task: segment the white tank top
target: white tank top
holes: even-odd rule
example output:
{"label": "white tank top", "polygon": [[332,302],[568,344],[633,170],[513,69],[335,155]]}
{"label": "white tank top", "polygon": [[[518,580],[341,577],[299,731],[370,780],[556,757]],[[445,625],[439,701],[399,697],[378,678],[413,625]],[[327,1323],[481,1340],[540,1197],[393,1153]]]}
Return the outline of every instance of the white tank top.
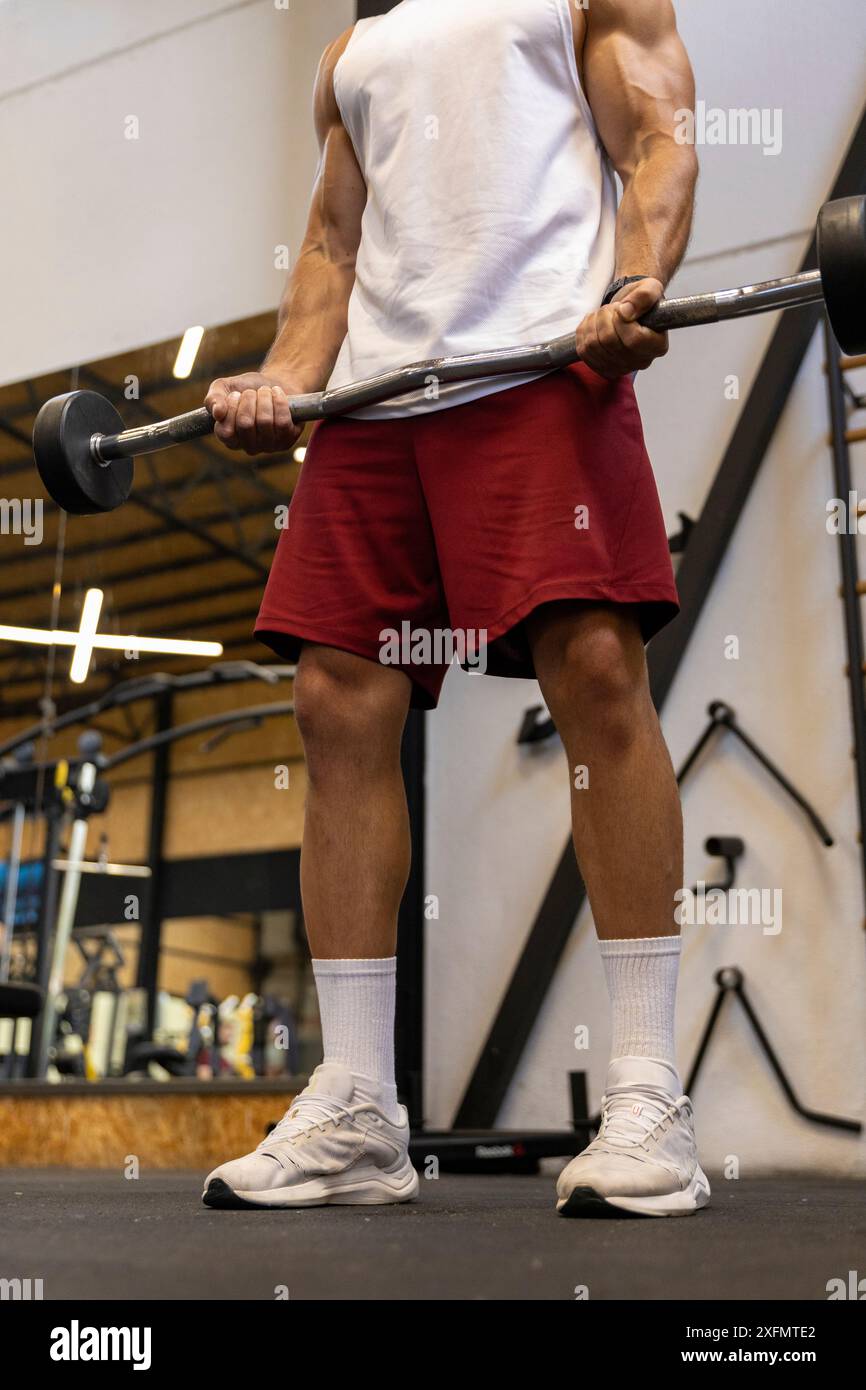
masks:
{"label": "white tank top", "polygon": [[[405,0],[387,14],[358,22],[335,71],[335,94],[368,189],[346,337],[328,386],[336,387],[423,359],[538,343],[567,332],[599,304],[613,275],[616,193],[612,169],[597,134],[576,63],[569,0]],[[356,412],[363,418],[394,418],[452,406],[535,379],[538,373],[441,385],[436,402],[420,392]]]}

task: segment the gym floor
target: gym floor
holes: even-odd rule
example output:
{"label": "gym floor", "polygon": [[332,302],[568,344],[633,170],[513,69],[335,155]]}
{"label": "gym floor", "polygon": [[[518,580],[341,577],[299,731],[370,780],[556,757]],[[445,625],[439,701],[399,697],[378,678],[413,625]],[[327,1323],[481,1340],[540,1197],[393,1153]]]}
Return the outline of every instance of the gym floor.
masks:
{"label": "gym floor", "polygon": [[210,1211],[199,1204],[201,1174],[156,1172],[133,1183],[113,1173],[31,1169],[4,1171],[0,1204],[4,1273],[42,1279],[45,1299],[223,1299],[272,1300],[276,1286],[285,1286],[291,1299],[574,1300],[576,1286],[586,1286],[590,1299],[827,1300],[826,1281],[863,1267],[866,1217],[862,1183],[808,1177],[714,1182],[713,1206],[689,1220],[564,1220],[554,1214],[552,1177],[448,1176],[424,1184],[419,1203],[381,1208],[317,1208],[300,1212]]}

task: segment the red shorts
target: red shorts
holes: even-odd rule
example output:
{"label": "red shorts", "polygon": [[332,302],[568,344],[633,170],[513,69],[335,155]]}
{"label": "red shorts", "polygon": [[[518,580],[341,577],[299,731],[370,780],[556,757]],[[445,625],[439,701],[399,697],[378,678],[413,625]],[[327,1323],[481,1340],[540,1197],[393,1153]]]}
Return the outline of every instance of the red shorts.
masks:
{"label": "red shorts", "polygon": [[[288,526],[281,534],[256,626],[257,636],[287,660],[296,661],[304,642],[326,645],[404,669],[413,682],[413,705],[434,708],[453,657],[443,633],[467,634],[468,664],[499,676],[531,677],[535,674],[524,619],[541,604],[577,599],[635,605],[645,641],[677,614],[678,600],[662,514],[631,379],[607,382],[581,364],[471,402],[423,415],[383,421],[341,418],[316,426],[291,504]],[[412,634],[413,645],[394,646],[394,634]]]}

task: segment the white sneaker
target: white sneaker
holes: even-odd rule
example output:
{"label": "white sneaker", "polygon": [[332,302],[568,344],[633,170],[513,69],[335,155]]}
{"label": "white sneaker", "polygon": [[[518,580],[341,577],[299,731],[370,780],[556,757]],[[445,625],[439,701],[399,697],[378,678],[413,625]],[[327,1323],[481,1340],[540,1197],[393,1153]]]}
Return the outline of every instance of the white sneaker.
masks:
{"label": "white sneaker", "polygon": [[654,1216],[689,1215],[710,1201],[710,1185],[697,1160],[691,1101],[685,1096],[676,1097],[681,1084],[674,1068],[656,1059],[625,1057],[610,1062],[599,1133],[596,1139],[564,1168],[557,1182],[557,1210],[564,1216],[598,1215],[608,1206],[630,1213]]}
{"label": "white sneaker", "polygon": [[320,1065],[282,1120],[253,1153],[218,1167],[206,1178],[202,1201],[210,1207],[298,1207],[329,1204],[376,1204],[409,1201],[417,1196],[420,1181],[408,1158],[409,1126],[405,1107],[401,1106],[399,1123],[390,1121],[375,1102],[359,1095],[355,1076],[345,1067],[332,1063]]}

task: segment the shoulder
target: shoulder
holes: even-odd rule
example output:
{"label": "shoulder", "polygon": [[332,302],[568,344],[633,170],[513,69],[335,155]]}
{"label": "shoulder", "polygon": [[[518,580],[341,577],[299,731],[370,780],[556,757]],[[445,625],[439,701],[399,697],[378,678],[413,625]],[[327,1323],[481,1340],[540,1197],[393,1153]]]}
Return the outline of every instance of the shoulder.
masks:
{"label": "shoulder", "polygon": [[347,29],[325,49],[319,64],[314,91],[314,112],[317,128],[327,128],[340,121],[340,113],[334,89],[334,74],[339,61],[352,39],[356,26],[352,25]]}
{"label": "shoulder", "polygon": [[676,27],[676,16],[672,0],[592,0],[592,4],[585,10],[589,31],[622,31],[647,40]]}
{"label": "shoulder", "polygon": [[359,24],[353,24],[348,28],[326,48],[320,63],[320,70],[330,70],[331,74],[348,46]]}

